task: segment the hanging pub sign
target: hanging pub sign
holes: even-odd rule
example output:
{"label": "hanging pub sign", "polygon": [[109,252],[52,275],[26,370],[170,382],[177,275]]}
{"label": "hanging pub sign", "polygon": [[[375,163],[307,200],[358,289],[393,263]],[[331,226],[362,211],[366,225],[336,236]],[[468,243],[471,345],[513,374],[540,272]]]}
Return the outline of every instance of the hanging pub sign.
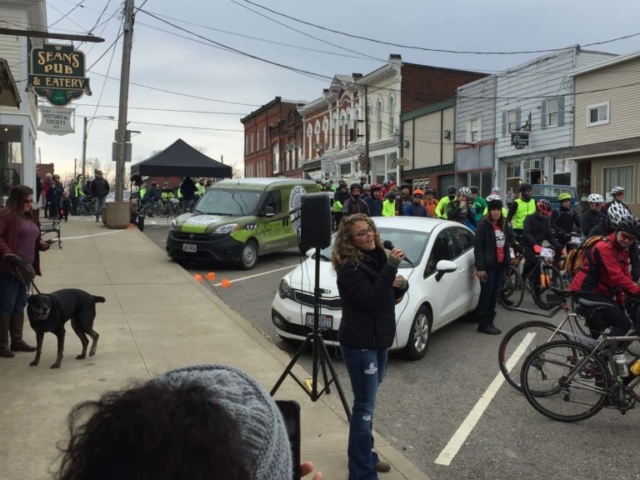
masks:
{"label": "hanging pub sign", "polygon": [[515,132],[511,132],[511,144],[517,149],[523,149],[529,145],[529,138],[530,132],[524,131],[517,131]]}
{"label": "hanging pub sign", "polygon": [[84,94],[91,95],[89,84],[89,79],[85,77],[85,56],[84,52],[74,50],[73,46],[65,45],[44,44],[43,48],[34,48],[31,53],[30,71],[28,77],[28,84],[38,96],[45,98],[54,106],[64,106],[77,99],[81,98]]}

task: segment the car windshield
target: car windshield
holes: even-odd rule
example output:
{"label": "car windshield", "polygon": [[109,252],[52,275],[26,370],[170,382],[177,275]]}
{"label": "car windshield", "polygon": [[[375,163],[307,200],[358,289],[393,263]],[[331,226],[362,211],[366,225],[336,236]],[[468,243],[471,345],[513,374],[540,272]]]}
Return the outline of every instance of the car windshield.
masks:
{"label": "car windshield", "polygon": [[263,194],[262,191],[245,190],[214,188],[210,188],[201,199],[196,206],[197,211],[204,214],[210,214],[234,216],[243,216],[255,214],[259,201]]}
{"label": "car windshield", "polygon": [[[397,230],[388,228],[379,228],[380,235],[383,241],[389,240],[393,245],[403,249],[408,257],[415,266],[419,264],[425,251],[429,237],[429,233],[420,231]],[[321,250],[321,261],[330,261],[333,249],[333,238],[330,246]],[[401,261],[400,268],[411,268],[411,264],[405,261]]]}
{"label": "car windshield", "polygon": [[532,190],[532,196],[545,197],[552,197],[557,198],[559,194],[563,193],[567,193],[571,195],[571,198],[573,198],[574,191],[570,188],[556,187],[544,186],[546,187],[538,187],[534,186]]}

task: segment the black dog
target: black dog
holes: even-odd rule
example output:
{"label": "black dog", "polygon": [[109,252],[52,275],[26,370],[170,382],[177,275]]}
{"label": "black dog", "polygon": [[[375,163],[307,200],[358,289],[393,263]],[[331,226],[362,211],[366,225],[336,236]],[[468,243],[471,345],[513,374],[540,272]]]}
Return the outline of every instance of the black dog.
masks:
{"label": "black dog", "polygon": [[93,295],[78,289],[64,289],[48,294],[40,294],[29,297],[27,309],[28,316],[31,327],[36,332],[37,346],[36,358],[29,366],[38,366],[45,332],[50,332],[56,335],[58,340],[57,358],[51,369],[59,368],[63,357],[65,333],[64,324],[70,319],[73,330],[78,336],[82,344],[82,353],[75,359],[85,359],[89,342],[85,334],[89,335],[93,341],[89,354],[91,356],[95,355],[99,336],[93,329],[93,324],[96,314],[95,303],[105,303],[105,298]]}

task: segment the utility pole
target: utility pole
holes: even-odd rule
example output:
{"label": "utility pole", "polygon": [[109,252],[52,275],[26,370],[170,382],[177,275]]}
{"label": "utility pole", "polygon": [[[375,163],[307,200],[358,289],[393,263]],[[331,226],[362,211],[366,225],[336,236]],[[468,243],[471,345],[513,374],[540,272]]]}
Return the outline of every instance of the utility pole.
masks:
{"label": "utility pole", "polygon": [[370,152],[369,148],[370,146],[370,134],[369,115],[368,92],[368,87],[365,83],[364,88],[365,122],[365,157],[367,172],[367,182],[371,183],[371,179],[370,174],[371,164],[369,156]]}
{"label": "utility pole", "polygon": [[87,138],[87,134],[88,118],[84,116],[83,121],[83,138],[82,159],[81,168],[82,182],[83,186],[86,182],[86,158]]}
{"label": "utility pole", "polygon": [[41,164],[41,150],[42,149],[38,148],[38,159],[40,160],[37,162]]}
{"label": "utility pole", "polygon": [[123,202],[123,197],[126,155],[127,153],[127,125],[128,101],[130,70],[130,65],[133,35],[134,13],[134,0],[126,0],[125,5],[125,16],[123,26],[124,32],[121,75],[118,123],[118,129],[116,132],[116,169],[115,202]]}

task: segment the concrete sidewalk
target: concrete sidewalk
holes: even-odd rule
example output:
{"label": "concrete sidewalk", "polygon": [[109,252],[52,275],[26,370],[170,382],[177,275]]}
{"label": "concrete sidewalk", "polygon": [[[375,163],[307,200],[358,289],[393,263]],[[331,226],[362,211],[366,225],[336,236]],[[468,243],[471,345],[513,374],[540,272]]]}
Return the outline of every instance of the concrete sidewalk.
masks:
{"label": "concrete sidewalk", "polygon": [[[107,299],[106,304],[98,304],[95,329],[100,335],[97,355],[83,360],[74,360],[82,346],[68,324],[64,358],[60,370],[49,369],[55,359],[56,341],[52,334],[45,334],[42,358],[38,367],[28,367],[35,354],[19,352],[14,359],[0,359],[0,477],[4,480],[37,480],[50,478],[49,470],[58,466],[56,443],[67,438],[66,417],[72,406],[81,401],[98,398],[105,390],[117,389],[177,367],[203,363],[220,363],[232,365],[249,373],[269,391],[288,363],[288,356],[262,336],[251,324],[225,305],[208,287],[199,284],[183,269],[169,260],[161,250],[136,229],[110,230],[90,218],[73,218],[62,226],[63,248],[59,250],[56,244],[41,256],[43,277],[35,280],[42,293],[70,287],[82,289]],[[313,462],[328,480],[347,478],[347,449],[348,426],[339,398],[334,391],[313,404],[292,379],[287,379],[277,393],[277,398],[298,400],[302,409],[302,458]],[[390,474],[381,474],[379,478],[420,480],[428,478],[378,435],[375,449],[394,466]],[[27,323],[25,327],[25,340],[35,345],[35,335]],[[300,378],[311,377],[296,365],[296,375]]]}

